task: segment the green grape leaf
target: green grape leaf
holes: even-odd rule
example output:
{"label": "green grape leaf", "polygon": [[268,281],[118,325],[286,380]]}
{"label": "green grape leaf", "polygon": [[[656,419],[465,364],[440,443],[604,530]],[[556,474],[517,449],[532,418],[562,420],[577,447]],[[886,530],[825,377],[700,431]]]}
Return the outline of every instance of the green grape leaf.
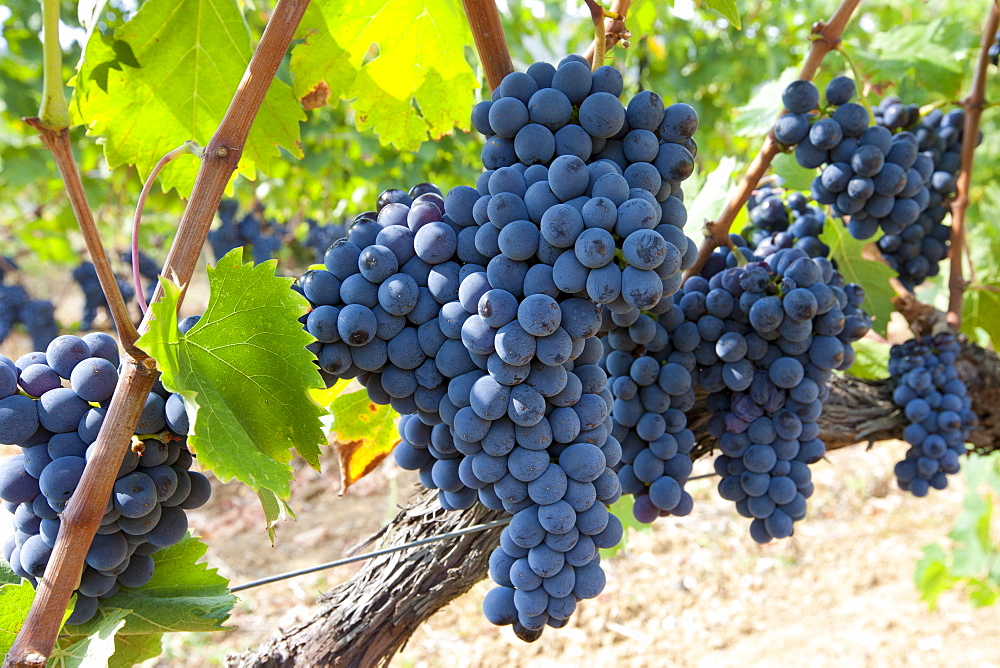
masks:
{"label": "green grape leaf", "polygon": [[13,572],[8,563],[4,560],[0,560],[0,585],[9,584],[13,584],[18,585],[22,583],[22,578]]}
{"label": "green grape leaf", "polygon": [[129,666],[160,654],[162,633],[175,631],[206,632],[230,630],[225,624],[237,599],[228,592],[228,580],[218,574],[217,570],[200,561],[207,550],[207,544],[189,535],[176,545],[163,549],[153,556],[156,566],[152,580],[141,588],[121,590],[118,594],[103,600],[97,616],[86,624],[64,627],[61,645],[65,650],[97,634],[106,633],[112,619],[124,619],[124,624],[114,636],[114,654],[111,665]]}
{"label": "green grape leaf", "polygon": [[934,543],[923,547],[923,557],[917,562],[914,574],[914,582],[922,600],[927,602],[930,609],[934,611],[938,599],[940,595],[954,586],[957,580],[949,572],[947,555],[939,543]]}
{"label": "green grape leaf", "polygon": [[686,184],[685,193],[691,200],[687,203],[688,219],[696,227],[701,227],[705,221],[714,221],[722,210],[726,202],[724,196],[732,182],[732,177],[739,164],[735,158],[729,157],[724,157],[713,171],[707,174],[699,171],[694,177],[690,188]]}
{"label": "green grape leaf", "polygon": [[[306,345],[314,341],[297,320],[309,308],[305,298],[290,289],[293,279],[274,276],[276,261],[242,265],[242,248],[234,249],[207,271],[211,293],[207,309],[195,327],[184,335],[178,330],[176,310],[181,288],[164,279],[164,300],[152,306],[154,317],[149,331],[140,338],[138,345],[156,359],[165,387],[183,396],[192,429],[187,442],[203,467],[211,469],[224,482],[235,477],[256,491],[287,500],[290,493],[292,447],[318,470],[322,428],[322,409],[310,400],[308,390],[319,386],[320,378]],[[276,503],[267,503],[268,523],[277,520]]]}
{"label": "green grape leaf", "polygon": [[741,29],[741,22],[738,8],[735,0],[700,0],[699,4],[709,9],[714,10],[720,14],[731,23],[734,28]]}
{"label": "green grape leaf", "polygon": [[963,508],[948,536],[955,542],[951,556],[951,574],[961,577],[974,577],[987,572],[995,549],[992,542],[990,532],[992,517],[992,495],[983,495],[973,489],[968,492],[963,500]]}
{"label": "green grape leaf", "polygon": [[779,153],[772,162],[771,171],[783,179],[783,186],[788,189],[810,192],[813,180],[817,174],[817,170],[804,168],[798,162],[793,153]]}
{"label": "green grape leaf", "polygon": [[82,639],[70,644],[66,639],[61,640],[54,649],[48,664],[48,668],[84,668],[109,665],[109,661],[116,651],[116,635],[125,625],[125,619],[131,610],[114,609],[106,613],[99,612],[92,632]]}
{"label": "green grape leaf", "polygon": [[[104,137],[108,166],[136,165],[143,179],[162,156],[191,138],[205,146],[219,124],[241,80],[253,49],[253,39],[236,0],[147,0],[133,18],[107,36],[96,30],[89,36],[74,84],[75,88],[71,108],[75,122],[87,124],[89,134]],[[282,160],[278,145],[301,158],[299,124],[306,116],[286,83],[273,81],[251,130],[237,172],[253,180],[258,169],[265,173]],[[198,166],[195,157],[185,156],[166,165],[159,178],[164,192],[175,187],[183,197],[190,193]]]}
{"label": "green grape leaf", "polygon": [[792,81],[798,78],[798,68],[790,67],[784,70],[777,80],[768,81],[757,88],[749,101],[744,105],[735,109],[737,115],[733,124],[734,131],[739,137],[761,137],[767,134],[783,108],[781,95],[786,86]]}
{"label": "green grape leaf", "polygon": [[852,47],[845,51],[876,84],[890,83],[899,84],[899,93],[904,99],[919,102],[930,99],[953,99],[960,97],[963,77],[968,68],[968,50],[977,38],[960,23],[947,15],[927,23],[907,22],[873,35],[870,50]]}
{"label": "green grape leaf", "polygon": [[886,378],[888,374],[888,364],[890,348],[888,344],[865,338],[851,344],[856,354],[856,361],[848,371],[852,375],[862,379],[876,380]]}
{"label": "green grape leaf", "polygon": [[995,282],[971,286],[963,294],[961,331],[975,338],[977,329],[981,329],[987,333],[993,342],[1000,342],[1000,280]]}
{"label": "green grape leaf", "polygon": [[0,587],[0,656],[5,656],[10,649],[27,616],[34,598],[34,589],[26,579],[18,584],[5,584]]}
{"label": "green grape leaf", "polygon": [[894,309],[892,301],[895,293],[889,281],[896,273],[884,263],[863,258],[863,249],[869,242],[854,239],[837,219],[829,218],[819,239],[831,248],[830,258],[837,263],[837,267],[847,283],[858,283],[865,289],[866,298],[862,308],[873,318],[873,330],[885,336],[890,316]]}
{"label": "green grape leaf", "polygon": [[310,99],[310,106],[326,101],[351,100],[358,130],[374,129],[383,145],[392,145],[401,150],[415,150],[429,137],[436,139],[458,127],[467,131],[471,125],[469,113],[479,81],[466,59],[466,45],[472,43],[471,33],[459,4],[453,0],[359,0],[347,3],[336,0],[313,0],[303,19],[297,36],[306,40],[294,49],[291,62],[297,96]]}
{"label": "green grape leaf", "polygon": [[970,578],[965,581],[965,588],[970,604],[974,607],[987,607],[995,604],[1000,594],[1000,586],[988,579],[974,578]]}
{"label": "green grape leaf", "polygon": [[338,394],[328,406],[332,418],[331,429],[337,436],[336,446],[341,472],[341,494],[352,484],[372,471],[388,456],[399,441],[396,422],[399,415],[388,405],[378,405],[371,401],[363,388],[354,392]]}

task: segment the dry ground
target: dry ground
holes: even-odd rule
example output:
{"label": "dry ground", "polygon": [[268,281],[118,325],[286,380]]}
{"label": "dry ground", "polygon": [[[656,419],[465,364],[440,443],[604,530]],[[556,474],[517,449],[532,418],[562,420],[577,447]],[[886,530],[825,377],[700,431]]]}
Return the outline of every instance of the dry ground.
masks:
{"label": "dry ground", "polygon": [[[810,503],[810,515],[790,541],[759,547],[747,535],[746,521],[715,494],[712,480],[694,482],[697,504],[691,517],[662,522],[649,531],[631,533],[627,549],[607,562],[609,586],[599,599],[582,603],[568,628],[548,632],[536,644],[524,645],[507,629],[495,629],[484,620],[479,609],[486,583],[449,605],[416,631],[394,667],[631,666],[1000,666],[1000,632],[994,626],[995,609],[970,609],[957,593],[944,594],[937,611],[929,611],[912,585],[912,572],[922,546],[945,536],[959,510],[964,488],[961,479],[931,499],[912,499],[895,489],[890,470],[904,445],[886,442],[867,452],[859,447],[831,454],[830,461],[817,466],[817,491]],[[196,513],[192,522],[208,540],[210,561],[235,583],[336,558],[390,517],[395,507],[411,490],[412,479],[385,465],[339,499],[333,474],[307,472],[297,483],[298,519],[282,528],[275,548],[267,546],[256,501],[241,489],[225,485],[214,503]],[[318,593],[352,575],[351,567],[245,591],[231,621],[240,629],[226,636],[172,635],[159,666],[199,666],[219,662],[228,653],[259,643],[275,630],[307,617]]]}

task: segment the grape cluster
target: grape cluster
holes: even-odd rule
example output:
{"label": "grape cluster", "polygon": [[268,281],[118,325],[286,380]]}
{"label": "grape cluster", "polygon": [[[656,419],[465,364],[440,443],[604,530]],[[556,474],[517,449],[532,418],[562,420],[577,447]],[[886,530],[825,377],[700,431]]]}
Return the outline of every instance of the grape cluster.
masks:
{"label": "grape cluster", "polygon": [[[72,270],[72,277],[80,287],[84,294],[84,303],[79,328],[83,330],[91,329],[100,309],[104,309],[109,319],[111,318],[109,306],[105,296],[95,266],[89,261],[84,261]],[[126,304],[134,300],[135,296],[135,291],[133,283],[130,279],[120,276],[116,276],[116,282]],[[47,346],[34,346],[40,349]]]}
{"label": "grape cluster", "polygon": [[[78,485],[107,412],[106,408],[118,381],[119,354],[115,340],[104,333],[90,333],[83,337],[61,336],[53,340],[44,352],[28,353],[14,362],[0,355],[0,443],[19,445],[23,451],[0,464],[0,497],[14,517],[15,531],[3,547],[3,555],[16,574],[34,583],[43,576],[61,525],[60,515]],[[203,474],[189,470],[194,459],[184,444],[189,425],[181,396],[168,393],[159,382],[146,401],[135,429],[137,444],[126,452],[101,524],[87,554],[86,563],[77,592],[77,604],[67,623],[80,625],[93,617],[101,599],[111,597],[122,587],[141,587],[153,577],[154,565],[152,554],[183,539],[188,527],[185,511],[203,505],[210,496],[210,483]]]}
{"label": "grape cluster", "polygon": [[[714,465],[720,475],[719,494],[736,503],[739,514],[752,519],[750,534],[758,543],[791,535],[794,522],[805,517],[806,500],[813,490],[808,466],[822,458],[826,449],[819,438],[817,421],[829,392],[828,384],[834,369],[847,369],[853,364],[854,354],[850,344],[867,333],[871,322],[860,308],[865,296],[859,285],[846,285],[827,258],[812,258],[799,249],[781,249],[760,262],[725,270],[706,279],[694,276],[686,283],[680,305],[688,320],[700,315],[698,328],[712,348],[704,350],[699,361],[698,384],[708,392],[709,431],[718,438],[721,452]],[[716,318],[704,327],[702,313]]]}
{"label": "grape cluster", "polygon": [[[870,125],[871,118],[866,107],[850,101],[856,93],[854,82],[845,76],[833,78],[826,89],[827,107],[822,117],[808,115],[819,106],[819,91],[811,81],[797,80],[784,89],[782,99],[788,112],[777,121],[774,131],[776,139],[785,145],[795,145],[795,156],[800,165],[810,169],[822,167],[821,173],[812,183],[812,195],[817,203],[832,205],[833,214],[840,217],[850,216],[849,231],[857,239],[871,238],[880,228],[887,233],[898,233],[915,222],[929,201],[930,162],[918,155],[918,141],[912,133],[902,132],[894,135],[887,127]],[[909,112],[904,108],[903,113],[909,118]]]}
{"label": "grape cluster", "polygon": [[475,456],[472,465],[473,487],[496,481],[479,489],[482,502],[516,514],[492,560],[491,575],[498,586],[483,603],[487,617],[496,624],[513,624],[518,635],[564,624],[578,599],[596,596],[605,582],[594,548],[618,543],[622,526],[605,508],[622,493],[614,469],[620,465],[622,445],[611,435],[613,398],[605,372],[597,365],[603,348],[594,337],[602,323],[601,307],[625,320],[648,319],[680,287],[680,270],[692,262],[697,248],[680,230],[687,219],[680,184],[692,171],[697,114],[686,104],[665,105],[659,96],[647,90],[621,105],[622,77],[613,67],[591,70],[581,58],[570,56],[555,67],[541,62],[505,78],[491,99],[474,108],[473,123],[488,139],[482,155],[486,170],[477,183],[478,197],[472,202],[471,215],[478,228],[475,247],[489,259],[484,274],[469,274],[459,290],[471,297],[462,331],[463,341],[475,354],[488,355],[486,372],[457,394],[479,417],[508,405],[508,418],[525,420],[519,401],[530,407],[539,421],[523,438],[515,427],[515,448],[482,457],[496,466],[478,473]]}
{"label": "grape cluster", "polygon": [[[157,285],[160,272],[160,265],[151,257],[139,250],[138,257],[138,267],[140,276],[147,279],[146,289],[144,296],[147,304],[151,301]],[[132,261],[132,255],[130,251],[122,251],[119,256],[120,260],[125,263],[131,265]]]}
{"label": "grape cluster", "polygon": [[989,61],[995,66],[1000,65],[1000,31],[994,35],[994,40],[988,50]]}
{"label": "grape cluster", "polygon": [[477,502],[515,515],[490,563],[496,585],[483,604],[487,617],[496,624],[512,624],[520,637],[534,639],[545,626],[562,627],[580,599],[596,596],[605,585],[597,549],[618,544],[624,528],[606,509],[622,493],[614,469],[621,461],[621,445],[611,434],[613,400],[601,362],[601,304],[625,318],[656,310],[680,286],[680,270],[695,259],[696,247],[680,230],[686,219],[679,183],[692,172],[697,115],[686,104],[667,107],[655,93],[641,93],[626,106],[621,105],[622,75],[608,66],[592,72],[582,57],[568,57],[556,68],[542,62],[506,77],[492,100],[476,106],[472,120],[489,137],[482,155],[485,170],[474,187],[458,186],[445,195],[429,184],[381,193],[376,211],[362,214],[324,254],[325,269],[305,273],[295,286],[313,306],[303,323],[318,340],[312,347],[328,382],[357,376],[375,402],[392,404],[402,415],[395,458],[402,468],[416,471],[446,509],[467,508]]}
{"label": "grape cluster", "polygon": [[263,220],[259,211],[248,211],[236,222],[238,203],[234,200],[227,200],[220,203],[218,210],[220,224],[208,233],[208,241],[217,260],[235,248],[250,245],[255,263],[261,263],[273,258],[282,247],[282,239],[287,229],[273,220]]}
{"label": "grape cluster", "polygon": [[[447,313],[459,296],[460,280],[467,274],[484,268],[476,263],[486,260],[474,247],[475,229],[468,224],[464,227],[444,214],[445,200],[437,186],[421,184],[410,191],[388,190],[380,195],[376,211],[359,214],[346,236],[334,242],[325,253],[325,269],[311,270],[302,275],[295,286],[310,302],[311,310],[304,319],[305,329],[318,340],[311,347],[328,385],[342,378],[359,378],[375,403],[390,404],[401,414],[420,414],[433,422],[446,389],[446,380],[477,368],[472,358],[449,324]],[[476,194],[473,188],[457,187],[447,194],[450,201]]]}
{"label": "grape cluster", "polygon": [[965,441],[979,420],[972,410],[965,383],[960,378],[955,365],[962,347],[951,333],[939,333],[927,341],[912,339],[901,345],[894,345],[890,350],[889,372],[897,384],[893,394],[893,401],[902,411],[909,423],[904,430],[904,438],[910,445],[904,460],[896,464],[895,471],[900,488],[918,497],[926,496],[930,488],[943,489],[947,486],[947,476],[959,473],[960,457],[966,453]]}
{"label": "grape cluster", "polygon": [[607,334],[603,339],[606,355],[601,364],[608,374],[613,397],[613,435],[621,442],[622,456],[618,471],[622,492],[634,496],[633,513],[639,521],[649,523],[661,516],[690,514],[694,502],[684,487],[692,469],[691,452],[695,444],[694,433],[688,428],[686,413],[695,403],[694,385],[691,373],[696,361],[693,352],[692,323],[687,323],[681,310],[668,299],[666,303],[670,308],[661,314],[627,314],[623,317],[606,311],[604,325]]}
{"label": "grape cluster", "polygon": [[55,308],[51,301],[31,298],[22,286],[14,284],[10,285],[0,284],[0,343],[7,339],[16,324],[23,324],[35,347],[46,347],[59,333],[59,326],[55,319]]}
{"label": "grape cluster", "polygon": [[303,243],[308,248],[315,252],[315,261],[319,263],[323,262],[326,250],[338,239],[346,235],[346,226],[342,224],[333,224],[321,225],[314,219],[310,218],[306,220],[308,231],[307,236]]}
{"label": "grape cluster", "polygon": [[819,239],[827,217],[821,208],[811,205],[808,194],[793,191],[784,193],[783,199],[781,189],[764,186],[754,191],[747,203],[750,223],[742,232],[742,236],[752,246],[754,255],[764,258],[783,248],[796,248],[805,252],[811,257],[829,257],[830,248]]}
{"label": "grape cluster", "polygon": [[[964,133],[965,111],[959,108],[945,113],[935,108],[925,116],[907,126],[907,132],[915,136],[919,151],[917,166],[928,176],[929,197],[925,208],[915,222],[899,231],[889,230],[877,243],[888,263],[899,273],[901,282],[911,289],[926,279],[939,273],[939,263],[948,255],[951,227],[944,222],[949,212],[948,206],[957,194],[956,185],[961,163],[961,150]],[[895,110],[905,106],[896,98],[885,98],[876,112],[876,120],[893,129],[899,127],[903,113]],[[915,106],[909,106],[906,121],[912,120]]]}

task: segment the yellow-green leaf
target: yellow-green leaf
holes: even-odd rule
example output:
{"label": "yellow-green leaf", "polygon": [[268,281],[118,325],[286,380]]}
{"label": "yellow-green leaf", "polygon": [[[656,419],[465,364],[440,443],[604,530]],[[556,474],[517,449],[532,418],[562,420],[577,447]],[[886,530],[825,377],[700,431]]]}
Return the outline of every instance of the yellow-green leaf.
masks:
{"label": "yellow-green leaf", "polygon": [[435,139],[456,128],[469,129],[471,108],[478,81],[466,58],[466,45],[472,43],[471,33],[459,4],[453,0],[358,0],[354,2],[335,0],[313,0],[298,30],[305,43],[296,47],[292,55],[292,70],[295,75],[295,94],[302,99],[323,83],[330,88],[331,101],[352,100],[358,130],[374,129],[381,143],[406,150],[415,150],[429,137]]}
{"label": "yellow-green leaf", "polygon": [[329,405],[333,419],[332,430],[337,434],[337,448],[341,470],[341,493],[352,484],[369,473],[389,455],[399,440],[396,424],[398,414],[389,406],[380,406],[371,401],[364,389],[358,391],[340,395]]}
{"label": "yellow-green leaf", "polygon": [[[134,17],[108,37],[95,30],[88,40],[75,83],[72,107],[75,122],[87,124],[89,134],[105,137],[105,155],[112,168],[124,164],[136,165],[143,178],[163,155],[190,139],[205,146],[218,126],[242,78],[254,46],[250,32],[236,0],[146,0]],[[279,145],[301,158],[299,123],[306,117],[287,83],[273,81],[252,129],[237,171],[253,180],[258,168],[267,173],[274,161],[281,160]],[[163,189],[177,188],[182,197],[190,193],[198,165],[194,157],[183,157],[167,165],[159,176]]]}

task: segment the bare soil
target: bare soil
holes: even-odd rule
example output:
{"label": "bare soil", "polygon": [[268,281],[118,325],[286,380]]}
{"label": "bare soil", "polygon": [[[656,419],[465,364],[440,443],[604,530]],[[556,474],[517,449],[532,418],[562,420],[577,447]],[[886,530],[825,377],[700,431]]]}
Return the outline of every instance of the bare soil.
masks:
{"label": "bare soil", "polygon": [[[547,631],[539,642],[526,646],[508,629],[493,628],[481,615],[480,604],[489,584],[482,583],[421,626],[392,665],[401,667],[620,666],[927,666],[1000,666],[1000,632],[995,627],[996,610],[970,608],[958,592],[947,592],[933,612],[920,600],[911,578],[923,545],[945,538],[959,510],[965,489],[962,478],[931,498],[915,499],[895,489],[891,466],[904,450],[904,443],[883,443],[866,452],[861,446],[832,454],[829,461],[816,465],[816,493],[810,501],[809,515],[790,540],[758,547],[747,535],[747,522],[714,493],[714,480],[692,482],[697,503],[691,517],[661,521],[650,530],[629,533],[627,548],[606,562],[608,587],[598,599],[581,603],[567,628]],[[302,472],[292,499],[299,519],[282,525],[275,548],[268,545],[256,499],[236,485],[219,486],[217,498],[191,519],[209,544],[209,561],[235,583],[335,559],[384,523],[412,489],[412,477],[386,464],[338,499],[335,473]],[[158,666],[205,666],[264,640],[278,628],[309,617],[318,594],[353,574],[352,566],[243,591],[231,621],[239,629],[225,635],[179,634],[168,637]]]}

